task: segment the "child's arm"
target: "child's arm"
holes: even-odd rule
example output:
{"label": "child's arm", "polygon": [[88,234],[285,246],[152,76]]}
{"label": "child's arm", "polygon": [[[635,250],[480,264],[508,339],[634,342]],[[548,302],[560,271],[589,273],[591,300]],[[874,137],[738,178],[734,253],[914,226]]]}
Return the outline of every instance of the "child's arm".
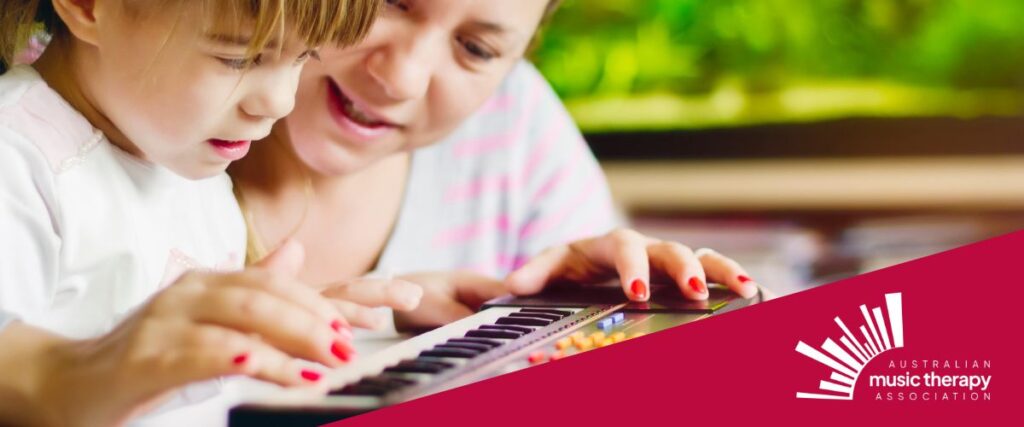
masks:
{"label": "child's arm", "polygon": [[56,425],[58,421],[47,414],[47,404],[51,399],[41,396],[43,385],[47,382],[44,378],[54,357],[54,349],[68,342],[67,340],[33,327],[18,322],[14,322],[0,331],[0,374],[0,423],[7,425]]}
{"label": "child's arm", "polygon": [[238,273],[189,273],[157,295],[105,336],[84,340],[68,340],[15,320],[0,330],[0,416],[0,425],[116,425],[154,406],[176,388],[194,382],[230,375],[244,375],[285,386],[315,385],[322,374],[307,360],[331,367],[340,366],[352,356],[351,333],[332,305],[309,287],[290,278],[295,260],[296,245],[287,245],[264,264]]}
{"label": "child's arm", "polygon": [[[189,272],[154,296],[105,335],[79,340],[58,336],[62,325],[51,314],[59,285],[61,253],[60,214],[48,161],[32,144],[0,126],[0,360],[0,425],[114,425],[159,403],[179,386],[227,375],[245,375],[286,386],[317,384],[320,374],[307,360],[331,367],[341,366],[352,354],[351,331],[332,304],[307,285],[293,279],[302,261],[301,246],[286,245],[258,266],[236,273]],[[95,313],[102,317],[108,307],[98,306]]]}

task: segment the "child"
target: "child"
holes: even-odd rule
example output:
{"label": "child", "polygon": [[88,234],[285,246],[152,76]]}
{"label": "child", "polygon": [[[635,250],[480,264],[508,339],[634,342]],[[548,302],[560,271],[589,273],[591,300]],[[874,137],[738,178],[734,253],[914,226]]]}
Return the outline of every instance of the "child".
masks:
{"label": "child", "polygon": [[[333,304],[293,278],[303,255],[299,246],[286,245],[261,266],[229,274],[243,265],[245,228],[224,172],[229,163],[246,155],[251,141],[267,136],[273,123],[291,110],[302,62],[317,55],[313,47],[324,43],[351,44],[367,31],[379,8],[377,0],[238,0],[234,1],[2,0],[0,8],[0,248],[0,425],[118,425],[174,397],[187,403],[209,393],[175,393],[184,385],[228,375],[245,375],[285,386],[315,385],[321,375],[316,364],[337,367],[352,357],[351,332]],[[34,66],[10,66],[16,51],[37,31],[52,34],[51,42]]]}

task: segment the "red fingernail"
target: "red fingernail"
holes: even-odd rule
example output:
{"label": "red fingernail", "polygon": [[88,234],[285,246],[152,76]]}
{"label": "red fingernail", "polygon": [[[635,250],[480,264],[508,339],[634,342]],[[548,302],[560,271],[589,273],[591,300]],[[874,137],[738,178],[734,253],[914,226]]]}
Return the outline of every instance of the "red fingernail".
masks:
{"label": "red fingernail", "polygon": [[332,345],[330,349],[333,355],[339,359],[346,362],[349,361],[350,357],[348,353],[348,349],[342,346],[341,341],[335,341]]}
{"label": "red fingernail", "polygon": [[738,275],[737,278],[741,283],[746,283],[751,281],[753,280],[749,277],[745,275]]}
{"label": "red fingernail", "polygon": [[632,292],[636,298],[642,300],[646,300],[648,296],[648,289],[646,285],[643,280],[638,278],[632,282],[630,287]]}
{"label": "red fingernail", "polygon": [[234,365],[241,365],[245,363],[248,359],[249,355],[248,353],[243,353],[234,357],[232,361]]}
{"label": "red fingernail", "polygon": [[697,293],[702,294],[706,292],[706,286],[704,282],[699,277],[693,276],[688,282],[689,286]]}
{"label": "red fingernail", "polygon": [[340,320],[334,320],[330,325],[331,328],[336,332],[340,332],[343,328],[347,328],[348,325],[344,323]]}
{"label": "red fingernail", "polygon": [[311,370],[303,369],[300,374],[303,379],[313,382],[319,381],[322,375],[318,372]]}

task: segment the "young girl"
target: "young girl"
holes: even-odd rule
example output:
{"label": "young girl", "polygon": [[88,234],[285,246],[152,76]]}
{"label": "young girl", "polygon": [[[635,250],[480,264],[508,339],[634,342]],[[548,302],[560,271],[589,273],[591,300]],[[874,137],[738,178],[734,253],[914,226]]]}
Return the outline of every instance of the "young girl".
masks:
{"label": "young girl", "polygon": [[[350,44],[364,35],[376,14],[376,0],[301,0],[175,1],[93,0],[3,1],[0,8],[0,191],[0,425],[115,425],[163,404],[161,411],[206,398],[219,387],[219,380],[181,389],[185,384],[243,374],[285,386],[315,385],[324,366],[338,366],[351,358],[350,330],[333,304],[293,278],[303,256],[300,247],[288,244],[258,267],[226,274],[243,266],[245,228],[223,169],[246,154],[252,141],[265,137],[274,122],[290,111],[301,66],[322,43]],[[50,32],[52,41],[34,66],[8,66],[15,53],[35,31]]]}
{"label": "young girl", "polygon": [[[610,195],[600,168],[558,98],[535,69],[523,59],[541,23],[557,8],[558,0],[392,0],[366,39],[353,48],[322,50],[322,61],[306,67],[300,82],[295,111],[277,125],[268,140],[230,171],[250,223],[250,256],[256,259],[289,239],[299,239],[312,255],[299,276],[316,283],[378,271],[397,273],[428,288],[418,311],[395,319],[411,327],[432,327],[471,313],[472,306],[489,297],[506,292],[532,293],[561,278],[592,283],[618,278],[628,298],[647,301],[651,279],[676,283],[685,297],[698,300],[708,298],[707,279],[723,284],[745,297],[757,292],[757,286],[737,263],[710,250],[693,251],[680,243],[660,241],[617,227]],[[376,324],[382,319],[352,319],[353,324]]]}

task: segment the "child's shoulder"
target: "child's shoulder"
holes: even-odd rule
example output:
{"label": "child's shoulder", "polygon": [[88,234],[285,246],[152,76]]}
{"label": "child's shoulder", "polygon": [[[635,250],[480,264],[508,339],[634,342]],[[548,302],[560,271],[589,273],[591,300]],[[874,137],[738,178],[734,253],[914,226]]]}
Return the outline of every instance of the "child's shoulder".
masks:
{"label": "child's shoulder", "polygon": [[68,160],[77,157],[83,148],[94,144],[98,134],[85,117],[73,108],[56,92],[48,86],[35,70],[28,66],[15,66],[0,77],[0,142],[6,149],[13,150],[12,145],[31,145],[39,156],[44,157],[52,172],[58,172],[65,166]]}

